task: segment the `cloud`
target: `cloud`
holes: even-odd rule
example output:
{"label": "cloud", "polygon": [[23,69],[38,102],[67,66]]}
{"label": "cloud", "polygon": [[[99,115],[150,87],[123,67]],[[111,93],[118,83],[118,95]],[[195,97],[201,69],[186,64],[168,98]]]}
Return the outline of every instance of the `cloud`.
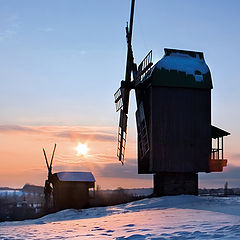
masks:
{"label": "cloud", "polygon": [[33,133],[39,133],[39,130],[35,128],[31,127],[22,126],[16,125],[0,125],[0,133],[14,132],[14,133],[18,132]]}
{"label": "cloud", "polygon": [[0,26],[1,31],[0,32],[0,41],[7,40],[11,38],[17,34],[17,30],[18,30],[20,24],[18,20],[18,17],[14,15],[10,16],[7,16],[3,19],[2,20]]}
{"label": "cloud", "polygon": [[111,142],[112,141],[116,141],[116,137],[112,134],[100,133],[95,133],[90,131],[87,133],[82,133],[81,131],[71,130],[66,130],[58,132],[54,135],[57,137],[65,138],[70,139],[77,139],[81,138],[83,141],[88,139],[90,138],[91,140]]}
{"label": "cloud", "polygon": [[119,163],[121,162],[117,163],[116,161],[113,163],[104,164],[103,166],[100,165],[94,166],[94,171],[96,175],[96,176],[100,177],[111,178],[123,178],[123,182],[124,180],[124,178],[141,179],[152,179],[152,175],[150,173],[149,175],[147,174],[141,175],[137,173],[137,168],[136,159],[126,159],[125,163],[123,166]]}
{"label": "cloud", "polygon": [[116,141],[116,136],[111,129],[106,129],[106,127],[95,127],[73,126],[29,126],[9,125],[0,125],[0,133],[14,133],[14,134],[18,133],[25,134],[34,133],[40,135],[47,135],[52,137],[63,138],[71,140],[81,139],[83,141],[90,140],[94,141],[107,142],[112,142]]}
{"label": "cloud", "polygon": [[231,157],[233,159],[240,159],[240,153],[236,153],[238,154],[232,154]]}
{"label": "cloud", "polygon": [[93,176],[104,178],[119,178],[126,179],[152,179],[152,174],[138,174],[137,167],[136,159],[126,159],[125,164],[123,165],[119,162],[118,161],[116,157],[113,159],[112,157],[112,162],[110,163],[106,163],[102,164],[97,161],[89,163],[90,162],[81,162],[81,165],[77,164],[73,165],[68,164],[67,166],[62,164],[58,161],[55,162],[59,162],[54,165],[54,171],[90,171],[95,175]]}
{"label": "cloud", "polygon": [[202,173],[200,175],[199,173],[200,179],[200,180],[209,186],[215,186],[221,184],[223,188],[223,184],[227,181],[233,185],[229,187],[239,187],[240,185],[240,167],[236,167],[231,165],[228,165],[224,170],[223,172]]}
{"label": "cloud", "polygon": [[208,180],[219,179],[239,179],[240,182],[240,167],[237,167],[230,165],[226,167],[223,172],[215,173],[217,172],[213,173],[215,172],[209,174],[205,174],[204,177],[204,179],[210,179]]}

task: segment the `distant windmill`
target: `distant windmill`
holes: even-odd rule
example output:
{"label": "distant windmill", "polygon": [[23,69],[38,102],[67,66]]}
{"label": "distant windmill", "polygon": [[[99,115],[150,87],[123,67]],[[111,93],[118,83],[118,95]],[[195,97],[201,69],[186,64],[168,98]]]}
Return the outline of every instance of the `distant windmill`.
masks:
{"label": "distant windmill", "polygon": [[55,143],[53,150],[50,162],[49,164],[46,153],[43,147],[43,152],[48,171],[48,177],[45,183],[44,191],[45,197],[45,211],[47,212],[60,210],[70,208],[74,208],[78,209],[88,207],[89,205],[89,187],[94,189],[95,185],[95,178],[91,172],[69,172],[63,171],[65,172],[52,173],[52,168],[54,156],[56,148],[56,144]]}
{"label": "distant windmill", "polygon": [[[163,58],[153,66],[151,50],[138,66],[134,62],[132,47],[132,38],[133,20],[135,0],[131,1],[130,25],[126,27],[127,49],[127,55],[125,80],[121,81],[121,86],[114,95],[116,107],[116,111],[120,111],[120,116],[118,134],[118,146],[117,155],[119,160],[123,165],[126,145],[129,96],[131,89],[135,90],[137,109],[136,114],[138,137],[138,173],[150,174],[154,174],[154,194],[159,195],[192,194],[198,194],[198,172],[220,172],[227,165],[227,161],[223,156],[223,137],[231,134],[211,125],[211,96],[212,82],[210,70],[205,62],[204,57],[202,52],[197,52],[173,49],[165,49],[165,54]],[[217,139],[217,146],[212,149],[212,139]]]}
{"label": "distant windmill", "polygon": [[51,201],[52,189],[51,184],[53,184],[53,179],[52,168],[53,160],[56,148],[56,144],[55,143],[53,150],[50,162],[50,165],[48,162],[47,156],[44,148],[43,147],[43,152],[44,156],[48,171],[48,177],[46,181],[45,179],[44,195],[45,193],[45,208],[47,211],[52,207],[51,205]]}

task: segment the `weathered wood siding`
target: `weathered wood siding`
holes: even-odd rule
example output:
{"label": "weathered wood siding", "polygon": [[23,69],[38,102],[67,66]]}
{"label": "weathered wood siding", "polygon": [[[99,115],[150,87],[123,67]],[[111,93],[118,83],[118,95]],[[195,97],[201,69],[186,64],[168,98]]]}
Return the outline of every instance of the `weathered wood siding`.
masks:
{"label": "weathered wood siding", "polygon": [[208,162],[211,150],[211,89],[172,88],[164,87],[152,87],[151,91],[151,109],[149,117],[151,120],[151,132],[150,140],[151,148],[150,155],[149,172],[202,172],[209,171]]}
{"label": "weathered wood siding", "polygon": [[54,189],[53,193],[55,208],[58,210],[72,208],[79,209],[87,207],[89,204],[89,194],[88,183],[70,182],[66,182],[56,181],[54,184]]}
{"label": "weathered wood siding", "polygon": [[[151,138],[150,140],[152,128],[151,127],[151,120],[152,122],[150,115],[151,117],[151,88],[149,87],[145,87],[147,88],[136,89],[136,99],[138,107],[141,101],[143,104],[145,116],[146,120],[147,128],[149,143],[151,142]],[[151,148],[150,151],[144,156],[142,156],[140,149],[139,130],[138,128],[137,130],[138,134],[137,138],[138,142],[137,144],[138,150],[138,173],[141,174],[150,173],[149,171],[151,167],[150,164],[150,156]]]}

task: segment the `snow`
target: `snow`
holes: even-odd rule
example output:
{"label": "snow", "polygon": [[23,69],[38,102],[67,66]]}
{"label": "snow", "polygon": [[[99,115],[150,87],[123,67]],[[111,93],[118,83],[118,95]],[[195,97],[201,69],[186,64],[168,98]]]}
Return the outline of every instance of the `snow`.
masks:
{"label": "snow", "polygon": [[[196,53],[196,57],[193,57],[185,53],[177,53],[173,52],[169,54],[171,55],[165,55],[156,65],[157,68],[161,70],[161,69],[174,70],[185,72],[186,74],[190,74],[194,76],[195,76],[195,81],[199,82],[203,81],[203,77],[202,75],[207,73],[208,71],[209,73],[209,69],[205,62],[203,58],[202,59],[200,58],[198,53]],[[196,74],[195,70],[196,71],[197,71],[201,73],[202,74]]]}
{"label": "snow", "polygon": [[34,220],[28,220],[20,222],[8,222],[0,223],[0,239],[112,239],[121,240],[126,239],[130,240],[137,239],[240,239],[240,197],[203,197],[182,195],[177,196],[145,199],[131,203],[108,207],[95,208],[80,210],[69,209]]}
{"label": "snow", "polygon": [[57,173],[56,173],[58,178],[59,178],[60,181],[73,181],[90,182],[95,182],[95,179],[92,173],[90,172],[59,172]]}

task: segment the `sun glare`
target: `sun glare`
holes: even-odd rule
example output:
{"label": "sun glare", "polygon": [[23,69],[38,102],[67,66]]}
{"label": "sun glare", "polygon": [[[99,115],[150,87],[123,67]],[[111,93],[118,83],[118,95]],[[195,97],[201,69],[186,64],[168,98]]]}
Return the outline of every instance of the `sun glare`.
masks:
{"label": "sun glare", "polygon": [[77,155],[80,156],[81,155],[85,156],[87,154],[88,150],[88,148],[86,144],[78,143],[78,144],[75,148],[76,152],[77,150]]}

